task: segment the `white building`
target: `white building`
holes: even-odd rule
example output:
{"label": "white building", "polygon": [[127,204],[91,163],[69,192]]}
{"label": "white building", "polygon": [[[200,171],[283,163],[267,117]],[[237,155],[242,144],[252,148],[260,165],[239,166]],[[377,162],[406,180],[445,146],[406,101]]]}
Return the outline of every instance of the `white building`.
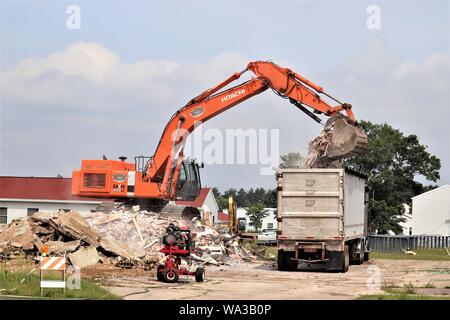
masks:
{"label": "white building", "polygon": [[15,219],[31,215],[38,211],[53,211],[64,210],[68,211],[73,210],[82,213],[88,213],[95,210],[105,199],[93,199],[76,197],[71,194],[71,178],[33,177],[22,177],[0,176],[0,223],[9,223]]}
{"label": "white building", "polygon": [[[262,226],[259,230],[266,229],[276,229],[277,227],[276,210],[275,208],[265,208],[269,214],[268,216],[262,219]],[[247,231],[250,231],[255,230],[253,229],[255,228],[250,225],[250,220],[246,213],[247,212],[245,208],[237,208],[237,218],[244,218],[246,219]],[[227,219],[223,218],[220,220],[228,221],[228,211],[225,209],[223,213],[226,214],[226,218]]]}
{"label": "white building", "polygon": [[193,207],[199,210],[203,219],[203,210],[209,210],[213,224],[218,222],[218,217],[219,207],[211,188],[201,188],[199,194],[195,200],[191,201],[175,201],[176,205]]}
{"label": "white building", "polygon": [[[403,216],[403,217],[405,220],[405,222],[401,222],[400,225],[402,227],[403,231],[403,235],[412,235],[412,216],[410,206],[406,204],[403,204],[405,210]],[[389,234],[394,234],[391,230],[389,233]]]}
{"label": "white building", "polygon": [[421,194],[412,198],[412,210],[411,214],[412,218],[409,222],[413,235],[418,235],[422,234],[431,235],[450,235],[450,185],[445,185]]}
{"label": "white building", "polygon": [[[38,211],[77,211],[81,213],[89,213],[95,211],[99,205],[106,201],[113,201],[108,198],[90,198],[73,196],[71,193],[71,178],[35,177],[22,177],[0,176],[0,223],[9,223],[15,219],[31,215]],[[217,222],[219,208],[211,188],[202,188],[198,197],[193,201],[176,201],[176,205],[190,206],[196,208],[202,213],[206,208],[210,211],[213,223]]]}

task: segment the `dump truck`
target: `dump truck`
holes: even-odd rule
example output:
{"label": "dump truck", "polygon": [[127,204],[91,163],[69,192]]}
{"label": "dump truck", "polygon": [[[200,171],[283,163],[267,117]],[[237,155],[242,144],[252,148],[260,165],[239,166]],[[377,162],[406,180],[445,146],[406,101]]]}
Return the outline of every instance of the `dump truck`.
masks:
{"label": "dump truck", "polygon": [[366,177],[348,169],[305,169],[289,168],[278,170],[277,175],[277,215],[278,225],[277,236],[278,258],[278,269],[283,271],[292,270],[297,270],[300,263],[304,266],[319,265],[326,270],[346,272],[350,263],[361,264],[370,257],[367,248],[367,225],[368,219],[366,185]]}

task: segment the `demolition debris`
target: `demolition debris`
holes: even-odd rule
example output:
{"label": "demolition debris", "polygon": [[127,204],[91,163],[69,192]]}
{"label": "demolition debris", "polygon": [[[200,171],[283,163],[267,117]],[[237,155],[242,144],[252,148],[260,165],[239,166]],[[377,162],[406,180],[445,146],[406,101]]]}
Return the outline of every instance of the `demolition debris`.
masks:
{"label": "demolition debris", "polygon": [[72,264],[80,268],[90,267],[98,263],[108,264],[125,268],[141,268],[145,270],[153,269],[165,256],[159,252],[162,247],[160,239],[163,235],[168,224],[173,223],[190,228],[195,242],[195,250],[191,257],[197,265],[232,265],[243,262],[249,261],[253,258],[243,246],[239,237],[230,235],[225,228],[221,230],[210,227],[197,218],[190,220],[183,219],[179,216],[165,216],[133,207],[134,210],[117,209],[107,213],[99,211],[82,215],[76,211],[66,212],[37,212],[31,216],[18,219],[2,227],[0,234],[0,255],[4,259],[13,258],[22,254],[35,255],[45,245],[49,254],[54,256],[66,254]]}

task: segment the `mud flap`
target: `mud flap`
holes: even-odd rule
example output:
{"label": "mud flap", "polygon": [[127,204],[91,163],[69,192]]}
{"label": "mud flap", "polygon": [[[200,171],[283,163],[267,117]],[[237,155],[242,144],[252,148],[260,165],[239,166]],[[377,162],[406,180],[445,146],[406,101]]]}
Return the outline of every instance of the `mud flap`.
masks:
{"label": "mud flap", "polygon": [[342,266],[344,262],[345,256],[344,257],[344,252],[340,251],[329,251],[328,253],[328,257],[329,259],[325,265],[326,270],[329,271],[336,271],[338,272],[342,270]]}

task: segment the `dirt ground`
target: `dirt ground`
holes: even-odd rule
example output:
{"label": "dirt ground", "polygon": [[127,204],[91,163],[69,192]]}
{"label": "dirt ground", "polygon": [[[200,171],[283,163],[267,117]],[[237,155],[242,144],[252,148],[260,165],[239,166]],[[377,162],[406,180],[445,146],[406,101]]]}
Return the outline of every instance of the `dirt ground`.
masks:
{"label": "dirt ground", "polygon": [[187,281],[184,276],[178,284],[168,284],[157,281],[154,271],[140,272],[134,272],[130,270],[121,274],[96,271],[86,275],[98,281],[107,289],[125,299],[215,299],[219,300],[226,299],[238,300],[243,299],[271,299],[275,300],[298,299],[354,299],[364,294],[377,294],[384,293],[382,287],[395,287],[412,286],[416,288],[431,287],[448,291],[450,287],[450,262],[443,261],[392,260],[384,259],[366,261],[362,266],[352,265],[347,273],[330,273],[315,271],[307,271],[285,272],[277,271],[274,263],[260,262],[230,267],[209,267],[206,272],[207,278],[205,282],[197,284],[191,276]]}

